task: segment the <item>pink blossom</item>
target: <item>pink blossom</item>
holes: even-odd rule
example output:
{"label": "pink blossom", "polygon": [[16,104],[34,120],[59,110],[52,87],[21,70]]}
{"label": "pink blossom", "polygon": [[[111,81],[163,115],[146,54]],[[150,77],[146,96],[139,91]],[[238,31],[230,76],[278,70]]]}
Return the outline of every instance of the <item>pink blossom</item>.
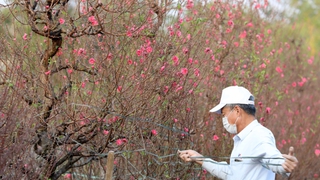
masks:
{"label": "pink blossom", "polygon": [[220,14],[216,14],[216,19],[219,19],[220,18]]}
{"label": "pink blossom", "polygon": [[79,50],[77,52],[78,55],[86,55],[86,53],[85,49],[81,48],[79,48]]}
{"label": "pink blossom", "polygon": [[272,30],[268,29],[267,32],[269,34],[273,33],[272,32]]}
{"label": "pink blossom", "polygon": [[282,73],[284,71],[279,67],[280,66],[276,67],[276,71],[279,73]]}
{"label": "pink blossom", "polygon": [[227,41],[224,40],[220,43],[224,46],[228,45],[227,44]]}
{"label": "pink blossom", "polygon": [[183,53],[186,54],[187,54],[189,50],[187,49],[189,48],[183,48]]}
{"label": "pink blossom", "polygon": [[262,69],[266,68],[266,64],[264,63],[262,63],[259,67]]}
{"label": "pink blossom", "polygon": [[243,38],[242,39],[246,38],[247,33],[248,32],[244,31],[240,33],[239,38]]}
{"label": "pink blossom", "polygon": [[181,31],[178,30],[176,33],[178,37],[181,37],[182,34]]}
{"label": "pink blossom", "polygon": [[45,75],[50,75],[51,71],[50,70],[46,72],[45,71]]}
{"label": "pink blossom", "polygon": [[130,66],[133,62],[130,58],[127,62]]}
{"label": "pink blossom", "polygon": [[297,82],[293,82],[292,85],[292,87],[296,87],[297,84],[295,83]]}
{"label": "pink blossom", "polygon": [[307,79],[303,77],[301,81],[298,82],[298,84],[301,88],[307,81]]}
{"label": "pink blossom", "polygon": [[164,70],[166,66],[164,64],[160,69],[161,74]]}
{"label": "pink blossom", "polygon": [[66,21],[62,18],[60,18],[59,21],[60,24],[64,24],[65,22]]}
{"label": "pink blossom", "polygon": [[214,135],[213,138],[214,141],[216,141],[220,138],[216,135]]}
{"label": "pink blossom", "polygon": [[64,175],[65,180],[66,179],[70,179],[72,175],[69,173],[68,173]]}
{"label": "pink blossom", "polygon": [[175,91],[176,92],[180,91],[180,90],[184,88],[182,86],[178,86]]}
{"label": "pink blossom", "polygon": [[94,58],[90,58],[89,60],[89,64],[93,65],[94,63],[95,65],[95,59]]}
{"label": "pink blossom", "polygon": [[67,69],[68,74],[71,74],[73,71],[73,69]]}
{"label": "pink blossom", "polygon": [[185,127],[184,130],[185,132],[189,132],[189,129]]}
{"label": "pink blossom", "polygon": [[128,37],[132,37],[132,31],[130,30],[128,30],[126,34]]}
{"label": "pink blossom", "polygon": [[85,88],[86,84],[85,82],[82,82],[81,87],[84,88]]}
{"label": "pink blossom", "polygon": [[308,59],[308,62],[310,65],[313,64],[314,57],[310,57],[312,58]]}
{"label": "pink blossom", "polygon": [[189,40],[191,39],[191,35],[189,33],[187,36],[188,41]]}
{"label": "pink blossom", "polygon": [[231,33],[233,31],[229,28],[227,28],[226,31],[226,33]]}
{"label": "pink blossom", "polygon": [[123,144],[123,143],[122,139],[117,139],[116,142],[117,145],[119,146]]}
{"label": "pink blossom", "polygon": [[26,32],[23,36],[23,39],[26,40],[27,40],[27,36]]}
{"label": "pink blossom", "polygon": [[111,54],[113,53],[109,53],[107,56],[107,60],[112,60],[113,55]]}
{"label": "pink blossom", "polygon": [[269,107],[266,108],[266,113],[269,114],[270,114],[271,110],[271,108]]}
{"label": "pink blossom", "polygon": [[173,121],[175,122],[173,123],[177,123],[178,121],[179,120],[175,118]]}
{"label": "pink blossom", "polygon": [[306,142],[306,138],[303,137],[300,141],[301,145],[305,143]]}
{"label": "pink blossom", "polygon": [[122,89],[122,86],[118,86],[117,88],[117,92],[120,93]]}
{"label": "pink blossom", "polygon": [[137,56],[141,56],[142,54],[142,50],[138,49],[136,52]]}
{"label": "pink blossom", "polygon": [[195,68],[194,71],[195,76],[199,77],[200,76],[200,72],[198,68]]}
{"label": "pink blossom", "polygon": [[205,51],[205,53],[212,53],[212,50],[210,48],[206,48]]}
{"label": "pink blossom", "polygon": [[186,8],[189,9],[190,9],[194,6],[193,1],[194,0],[188,0],[187,3]]}
{"label": "pink blossom", "polygon": [[239,42],[234,42],[234,46],[237,47],[239,47]]}
{"label": "pink blossom", "polygon": [[106,135],[110,134],[109,133],[109,131],[105,130],[103,130],[103,134]]}
{"label": "pink blossom", "polygon": [[164,87],[164,91],[165,95],[169,90],[169,87],[167,86]]}
{"label": "pink blossom", "polygon": [[232,20],[229,20],[228,23],[229,26],[233,26],[234,24]]}
{"label": "pink blossom", "polygon": [[174,65],[179,65],[179,58],[177,56],[173,56],[172,61],[173,59]]}
{"label": "pink blossom", "polygon": [[147,54],[148,53],[151,53],[153,50],[151,46],[148,46],[146,49]]}
{"label": "pink blossom", "polygon": [[315,154],[318,158],[320,155],[320,149],[315,149]]}
{"label": "pink blossom", "polygon": [[96,21],[95,16],[90,16],[88,19],[88,20],[91,24],[93,26],[97,26],[98,24],[97,19]]}
{"label": "pink blossom", "polygon": [[247,27],[253,27],[253,23],[251,22],[250,21],[247,25]]}
{"label": "pink blossom", "polygon": [[182,74],[185,75],[188,73],[188,69],[186,68],[182,68],[181,71]]}
{"label": "pink blossom", "polygon": [[154,129],[152,131],[151,129],[151,133],[155,136],[159,133]]}

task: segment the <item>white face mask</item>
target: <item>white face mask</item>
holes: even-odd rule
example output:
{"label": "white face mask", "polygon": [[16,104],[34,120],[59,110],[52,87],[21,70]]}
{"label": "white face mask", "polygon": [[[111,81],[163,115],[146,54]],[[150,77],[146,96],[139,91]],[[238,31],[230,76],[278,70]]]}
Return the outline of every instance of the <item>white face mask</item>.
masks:
{"label": "white face mask", "polygon": [[235,124],[230,124],[228,121],[228,117],[233,110],[232,109],[228,115],[223,117],[222,119],[223,121],[223,125],[226,130],[230,133],[232,134],[236,134],[237,132],[237,128],[236,123],[238,119],[237,117]]}

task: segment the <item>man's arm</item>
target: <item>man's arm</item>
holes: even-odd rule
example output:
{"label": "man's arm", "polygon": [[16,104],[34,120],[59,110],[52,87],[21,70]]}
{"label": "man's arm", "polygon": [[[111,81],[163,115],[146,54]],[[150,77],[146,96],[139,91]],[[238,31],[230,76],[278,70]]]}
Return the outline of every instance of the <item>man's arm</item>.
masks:
{"label": "man's arm", "polygon": [[213,160],[209,158],[204,158],[203,155],[202,155],[197,152],[193,150],[186,150],[182,151],[178,151],[179,157],[186,162],[195,162],[200,165],[205,169],[212,175],[221,179],[226,179],[227,176],[230,172],[229,166],[227,162],[218,162]]}

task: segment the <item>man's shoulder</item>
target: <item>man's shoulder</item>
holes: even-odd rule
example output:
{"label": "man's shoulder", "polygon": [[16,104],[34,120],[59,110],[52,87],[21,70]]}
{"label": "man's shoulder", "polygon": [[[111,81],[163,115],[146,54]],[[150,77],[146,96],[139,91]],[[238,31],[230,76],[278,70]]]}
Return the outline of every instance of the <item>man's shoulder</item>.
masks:
{"label": "man's shoulder", "polygon": [[255,137],[260,138],[264,137],[268,138],[272,137],[270,138],[274,138],[274,136],[271,130],[270,130],[266,127],[259,123],[258,123],[255,128],[252,129],[252,135]]}

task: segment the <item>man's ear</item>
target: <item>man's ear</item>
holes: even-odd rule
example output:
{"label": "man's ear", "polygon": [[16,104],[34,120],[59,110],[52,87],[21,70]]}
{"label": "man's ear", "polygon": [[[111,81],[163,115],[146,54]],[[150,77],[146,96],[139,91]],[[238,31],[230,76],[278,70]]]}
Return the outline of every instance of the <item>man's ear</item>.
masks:
{"label": "man's ear", "polygon": [[236,112],[236,113],[240,115],[242,112],[242,110],[237,104],[234,108],[234,109]]}

